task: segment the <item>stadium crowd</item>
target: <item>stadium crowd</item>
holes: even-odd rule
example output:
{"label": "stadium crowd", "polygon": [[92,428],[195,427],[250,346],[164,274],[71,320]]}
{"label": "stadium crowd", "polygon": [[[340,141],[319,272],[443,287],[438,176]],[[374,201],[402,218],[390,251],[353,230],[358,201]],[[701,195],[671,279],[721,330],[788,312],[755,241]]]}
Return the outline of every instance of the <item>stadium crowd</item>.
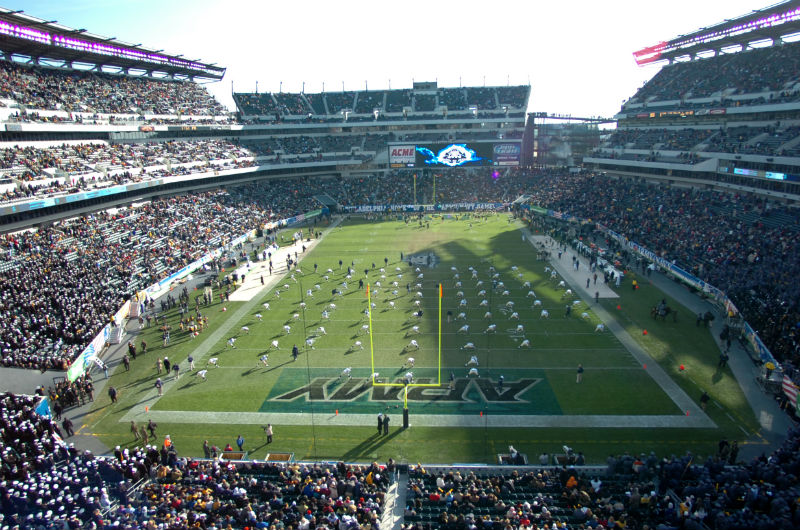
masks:
{"label": "stadium crowd", "polygon": [[0,97],[9,99],[28,109],[51,110],[113,114],[145,113],[163,115],[227,115],[228,111],[211,96],[202,85],[192,82],[158,80],[103,73],[30,66],[4,60],[0,62]]}
{"label": "stadium crowd", "polygon": [[768,457],[764,455],[744,464],[738,464],[735,446],[724,440],[720,442],[718,454],[702,459],[690,453],[658,459],[655,455],[610,455],[605,470],[566,466],[536,469],[524,468],[504,473],[451,469],[427,470],[420,465],[410,473],[404,529],[419,530],[432,527],[446,529],[475,528],[560,528],[699,529],[741,530],[757,528],[767,530],[796,527],[800,521],[796,503],[800,487],[798,480],[800,469],[800,432],[795,427],[781,447]]}
{"label": "stadium crowd", "polygon": [[[168,529],[281,528],[378,529],[389,486],[398,476],[394,462],[366,465],[245,462],[229,462],[215,458],[197,459],[181,457],[167,434],[164,441],[113,449],[113,456],[99,457],[66,445],[55,421],[34,412],[41,397],[4,394],[0,398],[0,452],[4,455],[0,472],[0,528],[41,529],[83,528]],[[739,463],[736,445],[721,440],[716,454],[703,458],[690,454],[658,458],[654,453],[609,455],[605,466],[582,466],[580,453],[573,460],[557,463],[544,453],[536,466],[468,469],[414,466],[409,470],[403,526],[406,530],[481,528],[524,529],[542,528],[627,529],[662,528],[740,530],[756,528],[767,530],[797,527],[800,521],[796,500],[800,491],[800,429],[792,427],[785,442],[770,455]]]}
{"label": "stadium crowd", "polygon": [[796,279],[800,271],[800,227],[794,214],[757,197],[711,191],[667,187],[631,181],[623,182],[598,174],[566,175],[549,175],[543,177],[531,191],[534,203],[550,209],[567,213],[602,224],[640,244],[725,292],[775,356],[796,366],[800,366],[800,327],[800,291]]}
{"label": "stadium crowd", "polygon": [[[424,116],[414,116],[426,119],[443,119],[443,113],[433,113],[437,105],[446,105],[450,111],[466,111],[471,107],[476,107],[479,112],[499,109],[501,105],[514,109],[524,109],[529,90],[528,86],[478,87],[433,89],[419,92],[406,89],[348,92],[329,92],[316,94],[304,93],[237,93],[232,96],[242,116],[259,116],[279,122],[289,115],[294,118],[302,116],[306,121],[319,121],[319,116],[336,116],[340,120],[342,111],[348,111],[348,121],[370,121],[376,119],[373,113],[377,111],[381,114],[377,119],[387,119],[383,113],[397,114],[409,110],[416,113],[429,112]],[[504,112],[493,113],[492,117],[502,117]],[[318,117],[311,120],[309,113]]]}
{"label": "stadium crowd", "polygon": [[[800,134],[800,127],[793,126],[782,128],[772,126],[742,126],[718,129],[691,129],[629,128],[616,130],[593,156],[619,158],[640,159],[629,153],[608,153],[606,149],[629,149],[657,151],[681,151],[686,156],[699,157],[698,152],[715,153],[749,154],[767,156],[796,156],[797,148],[792,145]],[[655,160],[652,156],[645,160]]]}
{"label": "stadium crowd", "polygon": [[[73,357],[109,318],[133,290],[151,284],[234,234],[265,220],[287,218],[322,206],[317,197],[324,196],[343,206],[402,204],[414,203],[414,183],[410,174],[398,172],[378,177],[316,180],[305,178],[270,180],[232,187],[229,191],[156,201],[140,209],[132,208],[61,223],[52,228],[5,236],[6,260],[1,274],[4,299],[0,308],[7,317],[0,322],[4,365],[38,367],[61,367],[65,360]],[[529,192],[539,205],[600,222],[651,249],[727,293],[777,358],[797,363],[798,288],[795,283],[799,232],[796,222],[785,223],[782,211],[750,197],[658,187],[635,183],[621,187],[615,180],[597,175],[535,177],[520,169],[491,174],[485,170],[459,170],[436,176],[436,203],[507,202]],[[417,203],[432,202],[434,177],[420,175],[416,182]],[[27,285],[41,285],[52,293],[37,293]],[[39,268],[19,266],[25,262],[41,264]],[[62,312],[69,307],[77,309],[72,315]]]}
{"label": "stadium crowd", "polygon": [[[416,204],[433,204],[434,187],[436,195],[435,203],[511,202],[523,193],[535,181],[529,172],[515,168],[498,171],[482,169],[455,169],[433,175],[420,172],[416,173]],[[340,204],[347,206],[372,205],[406,205],[415,203],[415,180],[413,172],[394,171],[381,176],[362,178],[343,179],[342,184],[345,195],[338,197]]]}
{"label": "stadium crowd", "polygon": [[223,246],[232,238],[258,226],[269,217],[269,212],[258,206],[247,196],[233,197],[222,190],[156,200],[142,205],[103,212],[60,222],[52,226],[2,236],[0,271],[0,350],[3,365],[45,369],[52,368],[63,369],[93,338],[132,294],[154,283],[213,249]]}
{"label": "stadium crowd", "polygon": [[701,60],[686,62],[677,62],[663,68],[626,103],[637,103],[704,98],[725,91],[727,96],[743,94],[756,94],[768,91],[779,92],[793,85],[799,80],[798,75],[800,71],[800,44],[795,42],[782,44],[738,53],[722,54]]}
{"label": "stadium crowd", "polygon": [[0,148],[0,174],[11,174],[18,179],[26,181],[51,178],[54,174],[45,170],[54,169],[67,173],[74,180],[84,174],[124,169],[172,164],[187,164],[204,161],[223,160],[252,157],[252,153],[232,142],[225,140],[198,140],[196,141],[180,141],[154,142],[135,144],[108,144],[104,142],[92,143],[66,144],[44,147],[19,146]]}
{"label": "stadium crowd", "polygon": [[2,400],[0,451],[3,455],[0,483],[0,529],[120,528],[134,529],[233,528],[371,528],[377,530],[387,488],[393,477],[393,470],[378,465],[306,464],[229,463],[219,459],[199,460],[179,457],[177,449],[166,434],[163,442],[128,448],[115,447],[113,456],[99,457],[66,445],[55,422],[33,412],[41,397],[4,394]]}

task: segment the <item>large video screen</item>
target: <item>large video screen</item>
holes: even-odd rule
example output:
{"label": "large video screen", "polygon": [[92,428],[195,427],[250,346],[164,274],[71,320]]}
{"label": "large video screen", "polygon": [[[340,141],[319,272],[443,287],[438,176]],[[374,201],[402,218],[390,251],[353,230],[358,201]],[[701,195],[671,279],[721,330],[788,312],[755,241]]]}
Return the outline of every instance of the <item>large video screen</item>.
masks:
{"label": "large video screen", "polygon": [[472,142],[468,143],[442,143],[389,145],[389,163],[391,168],[449,168],[483,166],[518,166],[520,162],[521,144],[517,142]]}

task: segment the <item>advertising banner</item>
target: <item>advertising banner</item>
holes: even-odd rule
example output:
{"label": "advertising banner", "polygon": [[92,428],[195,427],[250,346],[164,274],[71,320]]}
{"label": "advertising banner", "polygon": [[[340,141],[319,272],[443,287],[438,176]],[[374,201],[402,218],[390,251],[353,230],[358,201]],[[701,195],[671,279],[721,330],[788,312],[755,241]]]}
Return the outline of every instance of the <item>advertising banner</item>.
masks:
{"label": "advertising banner", "polygon": [[504,166],[518,166],[520,162],[521,144],[517,143],[497,143],[493,145],[494,155],[494,159],[495,165]]}
{"label": "advertising banner", "polygon": [[436,211],[446,211],[450,210],[459,211],[488,210],[494,210],[506,207],[508,203],[465,203],[425,204],[421,205],[405,204],[348,206],[344,207],[344,211],[355,213],[392,212]]}
{"label": "advertising banner", "polygon": [[390,167],[395,168],[414,167],[415,157],[415,145],[388,145],[389,155],[389,163]]}

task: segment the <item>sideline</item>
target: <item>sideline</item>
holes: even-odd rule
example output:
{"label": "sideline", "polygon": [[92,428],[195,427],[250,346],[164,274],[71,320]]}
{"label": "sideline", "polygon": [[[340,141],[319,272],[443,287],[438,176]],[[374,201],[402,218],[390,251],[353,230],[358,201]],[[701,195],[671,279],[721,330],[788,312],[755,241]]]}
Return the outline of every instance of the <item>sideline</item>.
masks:
{"label": "sideline", "polygon": [[[272,254],[273,268],[273,273],[269,275],[269,260],[251,262],[251,267],[245,275],[245,282],[238,287],[230,296],[230,301],[237,301],[248,302],[275,286],[281,280],[288,271],[286,260],[287,256],[297,253],[298,263],[302,263],[305,257],[329,231],[337,227],[342,221],[342,216],[335,216],[329,226],[321,230],[321,236],[308,242],[298,241],[294,245],[281,247]],[[302,254],[297,250],[299,245],[306,244],[306,250]],[[261,286],[261,278],[264,278],[264,284]]]}
{"label": "sideline", "polygon": [[[268,290],[283,279],[288,271],[285,260],[287,255],[292,252],[288,247],[282,247],[273,255],[273,259],[283,259],[284,266],[276,272],[273,267],[273,274],[266,279],[262,287],[260,277],[251,272],[245,276],[245,284],[237,289],[250,285],[247,295],[241,298],[246,301],[234,312],[211,334],[205,336],[203,340],[191,353],[197,365],[202,365],[214,346],[227,335],[241,320],[246,315],[254,309],[260,299],[259,295]],[[131,406],[129,412],[120,418],[119,423],[125,423],[134,420],[138,423],[146,419],[153,417],[156,411],[149,410],[160,398],[156,389],[152,386],[146,391],[141,393],[140,400]],[[319,241],[340,224],[343,219],[339,216],[333,220],[330,225],[321,231],[321,237],[313,242]],[[163,382],[163,395],[167,394],[174,385],[181,379],[172,377],[164,377]],[[298,256],[298,262],[302,263],[311,247],[307,247],[306,252]],[[268,260],[260,263],[266,265],[268,271]],[[142,411],[146,404],[148,412]],[[192,377],[184,373],[182,377]],[[230,298],[233,302],[233,293]]]}
{"label": "sideline", "polygon": [[[647,366],[647,372],[654,381],[687,416],[681,416],[686,419],[688,424],[690,418],[702,418],[705,428],[716,428],[717,426],[695,401],[689,397],[686,393],[636,341],[631,336],[616,319],[598,304],[594,303],[594,296],[585,287],[585,280],[591,276],[588,261],[569,245],[568,250],[559,260],[557,256],[552,254],[549,262],[558,273],[571,287],[584,295],[584,301],[606,325],[607,330],[614,334],[621,343],[642,367]],[[546,236],[532,236],[527,228],[521,227],[521,231],[526,234],[531,245],[535,247],[535,243],[543,241]],[[570,266],[567,254],[573,254],[580,263],[579,272]],[[602,286],[597,285],[589,288],[599,292]],[[602,288],[609,291],[612,289],[604,283]],[[613,292],[613,298],[618,298],[617,294]],[[637,426],[632,423],[631,427]]]}

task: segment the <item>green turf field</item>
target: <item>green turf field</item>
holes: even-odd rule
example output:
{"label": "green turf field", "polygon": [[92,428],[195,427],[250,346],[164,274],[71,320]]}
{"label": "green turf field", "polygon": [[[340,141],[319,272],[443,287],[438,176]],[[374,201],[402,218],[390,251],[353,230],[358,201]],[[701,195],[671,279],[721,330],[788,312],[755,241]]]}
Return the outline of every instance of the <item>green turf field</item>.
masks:
{"label": "green turf field", "polygon": [[[429,217],[423,222],[351,220],[331,230],[301,262],[302,273],[288,276],[250,302],[215,302],[202,310],[209,318],[209,327],[196,338],[178,330],[175,309],[168,315],[173,325],[172,343],[164,349],[156,329],[143,330],[150,347],[146,358],[137,358],[130,372],[116,371],[110,381],[121,391],[120,402],[112,406],[104,396],[89,417],[89,428],[110,445],[134,443],[129,433],[129,418],[158,417],[160,435],[169,433],[181,453],[199,455],[204,438],[222,447],[243,433],[251,458],[263,458],[267,450],[293,452],[297,458],[365,460],[392,458],[428,462],[490,462],[510,444],[534,456],[541,452],[558,452],[565,443],[586,454],[589,460],[602,461],[607,453],[633,449],[671,453],[684,450],[712,451],[720,437],[744,439],[757,425],[730,371],[715,371],[717,350],[707,331],[695,326],[693,319],[653,323],[648,309],[664,295],[645,283],[636,294],[622,288],[619,299],[600,302],[691,397],[707,387],[716,403],[707,410],[717,428],[631,428],[622,420],[609,428],[588,428],[593,417],[681,417],[684,413],[611,332],[594,333],[598,318],[590,304],[570,298],[549,278],[531,246],[521,240],[519,226],[504,215],[486,217]],[[166,387],[163,398],[154,399],[155,360],[165,355],[180,361],[185,373]],[[214,356],[219,367],[209,366],[206,381],[186,371],[188,354],[195,356],[198,371]],[[390,436],[375,435],[376,415],[387,410],[392,418]],[[266,447],[261,425],[275,424],[275,443]],[[401,430],[403,403],[407,401],[412,428]],[[478,356],[478,374],[468,375],[470,356]],[[570,427],[542,427],[542,421],[564,426],[572,417],[581,420]],[[407,395],[401,380],[409,370],[414,376]],[[584,382],[576,384],[576,366],[585,366]],[[407,263],[432,257],[435,266]],[[693,370],[678,373],[675,362],[690,365]],[[294,344],[301,351],[295,361],[290,353]],[[342,377],[343,368],[351,367],[350,377]],[[542,308],[551,312],[548,319],[541,318]],[[268,367],[259,359],[268,353]],[[235,349],[226,345],[235,336]],[[346,278],[348,264],[355,270]]]}

